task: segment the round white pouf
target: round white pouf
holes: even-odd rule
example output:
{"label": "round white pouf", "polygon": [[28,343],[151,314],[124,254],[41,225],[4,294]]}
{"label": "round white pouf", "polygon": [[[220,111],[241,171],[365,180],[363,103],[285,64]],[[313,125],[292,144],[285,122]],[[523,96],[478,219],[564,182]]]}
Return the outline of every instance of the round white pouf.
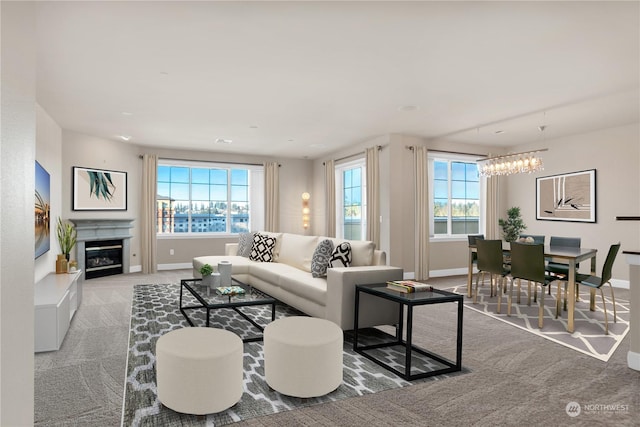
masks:
{"label": "round white pouf", "polygon": [[156,377],[158,398],[163,405],[177,412],[199,415],[220,412],[229,408],[239,401],[243,393],[243,343],[239,336],[231,332],[220,329],[200,327],[187,327],[169,332],[158,339],[156,345]]}
{"label": "round white pouf", "polygon": [[264,353],[265,377],[269,386],[280,393],[291,396],[307,398],[324,395],[334,390],[342,383],[343,373],[343,331],[333,322],[323,319],[309,317],[295,316],[279,319],[267,325],[264,330]]}

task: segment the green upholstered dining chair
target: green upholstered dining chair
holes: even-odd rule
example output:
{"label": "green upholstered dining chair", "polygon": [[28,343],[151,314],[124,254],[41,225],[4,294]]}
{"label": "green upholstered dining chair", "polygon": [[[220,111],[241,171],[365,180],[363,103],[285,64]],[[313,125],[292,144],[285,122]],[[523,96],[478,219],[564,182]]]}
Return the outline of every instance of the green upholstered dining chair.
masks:
{"label": "green upholstered dining chair", "polygon": [[[505,277],[509,274],[509,269],[505,268],[503,261],[502,240],[497,240],[476,239],[477,253],[477,262],[478,274],[476,278],[474,297],[473,302],[477,303],[478,288],[479,276],[485,272],[490,274],[490,296],[494,297],[494,284],[498,278],[504,288]],[[502,289],[496,284],[496,293],[502,293]],[[500,305],[498,305],[498,314],[500,311]]]}
{"label": "green upholstered dining chair", "polygon": [[[476,246],[476,240],[479,239],[484,239],[484,234],[477,234],[475,235],[468,235],[468,245],[471,246]],[[477,268],[477,252],[475,251],[473,252],[472,253],[472,263],[471,267],[476,266]],[[484,284],[484,275],[483,277],[483,286]]]}
{"label": "green upholstered dining chair", "polygon": [[603,266],[601,276],[578,274],[576,278],[576,283],[595,289],[600,289],[602,299],[605,322],[605,334],[608,334],[608,322],[606,304],[602,288],[605,283],[608,283],[611,291],[611,297],[614,313],[614,323],[617,323],[617,317],[615,300],[613,288],[610,281],[612,276],[612,268],[615,260],[620,248],[621,244],[619,243],[611,245]]}
{"label": "green upholstered dining chair", "polygon": [[[512,280],[511,293],[513,289],[513,281],[517,279],[519,284],[522,279],[541,285],[542,289],[540,297],[538,302],[539,306],[538,323],[539,328],[543,328],[544,308],[544,288],[551,285],[551,283],[560,279],[559,277],[546,274],[545,269],[544,244],[531,244],[511,242],[511,276]],[[560,309],[559,304],[561,293],[561,288],[558,284],[557,292],[556,311],[556,318]],[[511,294],[509,299],[511,301]]]}
{"label": "green upholstered dining chair", "polygon": [[[581,248],[581,238],[577,237],[568,237],[550,236],[550,247],[562,247]],[[550,260],[547,264],[547,272],[553,275],[568,276],[569,272],[569,265],[566,263],[561,263]],[[566,298],[566,288],[565,286],[564,305],[563,309],[566,311],[567,307]],[[577,298],[579,294],[578,290],[579,286],[576,280],[576,290],[575,294]],[[579,267],[579,262],[576,266],[576,274]]]}

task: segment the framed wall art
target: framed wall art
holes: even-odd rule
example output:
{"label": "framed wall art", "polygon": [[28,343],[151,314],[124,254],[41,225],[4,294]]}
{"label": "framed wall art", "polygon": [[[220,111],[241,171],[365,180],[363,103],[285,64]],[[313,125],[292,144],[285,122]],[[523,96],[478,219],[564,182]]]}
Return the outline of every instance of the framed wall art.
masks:
{"label": "framed wall art", "polygon": [[51,202],[50,191],[50,175],[36,160],[35,165],[35,254],[35,258],[39,257],[50,250],[50,206]]}
{"label": "framed wall art", "polygon": [[596,223],[596,169],[582,171],[555,175],[536,179],[536,220],[564,221]]}
{"label": "framed wall art", "polygon": [[78,211],[127,210],[127,172],[94,169],[81,167],[73,167],[73,195],[72,210]]}

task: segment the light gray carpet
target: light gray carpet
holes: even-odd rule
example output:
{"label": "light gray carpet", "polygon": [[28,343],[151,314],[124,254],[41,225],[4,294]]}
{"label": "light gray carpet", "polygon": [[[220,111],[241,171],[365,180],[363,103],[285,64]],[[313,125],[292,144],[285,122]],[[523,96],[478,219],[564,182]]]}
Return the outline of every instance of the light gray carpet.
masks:
{"label": "light gray carpet", "polygon": [[[574,333],[567,332],[567,312],[563,310],[556,319],[556,286],[552,284],[552,295],[546,295],[543,316],[543,329],[538,327],[539,306],[532,297],[529,306],[527,302],[527,287],[523,282],[521,296],[521,303],[517,304],[517,293],[514,287],[511,316],[507,315],[508,300],[507,295],[503,296],[501,304],[501,313],[497,313],[498,296],[490,296],[490,285],[478,286],[477,304],[473,304],[473,298],[465,298],[465,308],[477,311],[493,318],[573,349],[603,361],[608,361],[629,331],[630,312],[629,301],[619,298],[615,298],[616,304],[617,322],[613,318],[613,306],[607,286],[605,299],[609,323],[609,334],[605,335],[604,313],[601,298],[598,294],[595,311],[589,311],[589,291],[584,286],[580,293],[580,301],[575,303],[574,316]],[[454,292],[465,294],[467,290],[466,285],[450,289]],[[537,295],[541,295],[539,289]]]}
{"label": "light gray carpet", "polygon": [[[276,427],[310,425],[319,426],[446,426],[597,425],[634,426],[640,416],[640,372],[630,370],[625,362],[630,338],[625,338],[608,362],[598,360],[472,311],[465,310],[462,363],[472,372],[442,381],[431,382],[247,420],[233,426],[272,426]],[[36,355],[36,407],[35,412],[36,424],[42,426],[116,426],[120,424],[124,384],[130,309],[133,285],[143,283],[179,283],[180,278],[191,277],[191,270],[159,272],[155,275],[129,274],[85,281],[85,297],[60,351]],[[429,306],[415,310],[414,338],[418,345],[432,347],[449,338],[449,328]],[[429,281],[441,289],[466,284],[466,275]],[[572,401],[581,405],[582,413],[573,419],[566,414],[566,405]],[[628,300],[628,291],[616,289],[616,297]]]}

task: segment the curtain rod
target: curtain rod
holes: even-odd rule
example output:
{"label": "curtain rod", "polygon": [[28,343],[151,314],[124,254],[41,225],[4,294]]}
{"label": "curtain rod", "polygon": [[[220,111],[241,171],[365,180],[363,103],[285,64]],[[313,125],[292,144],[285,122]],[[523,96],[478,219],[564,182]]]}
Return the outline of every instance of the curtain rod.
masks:
{"label": "curtain rod", "polygon": [[[338,162],[352,158],[366,153],[364,150],[363,152],[359,152],[340,158],[333,160],[336,162]],[[382,145],[378,145],[374,147],[378,147],[377,148],[379,152],[383,147]],[[325,162],[323,162],[323,165],[325,165]]]}
{"label": "curtain rod", "polygon": [[[162,157],[158,158],[163,160],[180,161],[197,162],[208,163],[216,163],[233,164],[253,166],[264,166],[264,163],[249,163],[245,162],[223,161],[218,161],[210,160],[212,161],[202,160],[195,160],[174,158]],[[139,155],[139,158],[142,159],[144,155]],[[279,164],[277,165],[280,167],[283,165]]]}
{"label": "curtain rod", "polygon": [[[427,148],[427,151],[430,152],[442,153],[451,154],[463,155],[478,156],[487,156],[487,154],[481,153],[474,153],[462,152],[446,150],[431,149]],[[405,146],[406,149],[413,151],[415,148],[415,146]]]}

